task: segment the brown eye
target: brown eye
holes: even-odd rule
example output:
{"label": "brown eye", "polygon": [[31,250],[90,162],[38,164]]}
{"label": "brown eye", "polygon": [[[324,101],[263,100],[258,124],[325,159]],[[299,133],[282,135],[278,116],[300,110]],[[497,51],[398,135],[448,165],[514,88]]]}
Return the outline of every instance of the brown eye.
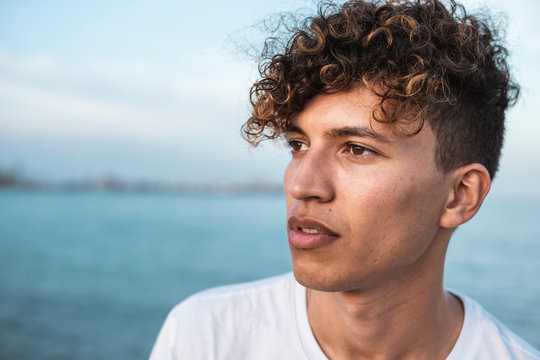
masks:
{"label": "brown eye", "polygon": [[352,144],[350,145],[349,146],[349,150],[352,155],[356,155],[357,156],[362,155],[367,151],[368,151],[367,149],[359,145]]}
{"label": "brown eye", "polygon": [[303,150],[303,146],[304,144],[302,142],[294,140],[291,140],[287,142],[291,148],[293,152],[297,152]]}

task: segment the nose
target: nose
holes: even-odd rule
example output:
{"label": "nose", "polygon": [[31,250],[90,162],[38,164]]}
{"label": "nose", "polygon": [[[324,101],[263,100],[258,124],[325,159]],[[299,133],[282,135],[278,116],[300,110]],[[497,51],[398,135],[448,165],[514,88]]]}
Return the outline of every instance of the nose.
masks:
{"label": "nose", "polygon": [[320,202],[328,202],[333,200],[335,196],[335,187],[333,183],[334,178],[333,173],[333,168],[324,155],[309,151],[299,159],[292,159],[285,173],[285,180],[286,190],[290,196],[298,200],[312,200]]}

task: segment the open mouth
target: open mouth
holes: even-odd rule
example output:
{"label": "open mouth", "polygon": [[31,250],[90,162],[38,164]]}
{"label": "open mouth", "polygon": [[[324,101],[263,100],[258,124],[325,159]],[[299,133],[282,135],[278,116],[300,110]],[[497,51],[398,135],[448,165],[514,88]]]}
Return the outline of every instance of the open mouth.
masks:
{"label": "open mouth", "polygon": [[314,249],[328,244],[339,238],[339,234],[332,230],[324,224],[316,220],[308,218],[300,218],[292,215],[288,220],[288,226],[290,231],[288,232],[289,242],[294,248],[301,249]]}
{"label": "open mouth", "polygon": [[306,234],[321,234],[322,232],[317,229],[313,228],[305,228],[299,227],[298,230]]}
{"label": "open mouth", "polygon": [[292,230],[296,230],[305,234],[315,235],[316,234],[321,234],[329,236],[340,236],[337,233],[321,222],[310,218],[302,218],[295,216],[291,216],[288,220],[288,227]]}

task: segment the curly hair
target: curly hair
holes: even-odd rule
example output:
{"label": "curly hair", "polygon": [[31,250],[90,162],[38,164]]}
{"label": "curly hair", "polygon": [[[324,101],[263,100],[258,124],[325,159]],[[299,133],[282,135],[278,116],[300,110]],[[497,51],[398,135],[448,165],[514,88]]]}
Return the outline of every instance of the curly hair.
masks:
{"label": "curly hair", "polygon": [[251,87],[250,96],[253,114],[242,127],[243,137],[255,147],[264,139],[275,139],[287,132],[292,117],[303,109],[307,101],[319,94],[345,91],[358,84],[372,91],[380,99],[372,111],[372,119],[389,125],[396,136],[412,136],[418,133],[427,121],[433,130],[437,139],[435,158],[439,169],[445,172],[466,164],[477,162],[485,165],[492,178],[496,173],[503,141],[505,110],[516,101],[520,87],[511,79],[507,50],[496,26],[490,20],[467,14],[463,6],[452,0],[446,5],[440,0],[399,0],[369,2],[358,0],[352,0],[340,5],[326,3],[319,6],[317,14],[292,29],[284,48],[277,52],[267,46],[259,65],[260,79]]}

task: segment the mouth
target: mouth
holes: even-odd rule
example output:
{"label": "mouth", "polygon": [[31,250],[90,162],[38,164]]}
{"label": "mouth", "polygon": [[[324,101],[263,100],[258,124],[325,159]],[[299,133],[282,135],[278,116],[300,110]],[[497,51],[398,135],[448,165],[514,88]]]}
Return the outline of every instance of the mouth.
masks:
{"label": "mouth", "polygon": [[338,239],[340,235],[321,222],[310,218],[302,218],[295,216],[291,216],[288,220],[288,230],[289,242],[292,247],[300,249],[314,249],[328,244]]}
{"label": "mouth", "polygon": [[320,234],[321,232],[320,230],[313,228],[305,228],[299,227],[298,230],[304,232],[302,233],[311,234]]}

